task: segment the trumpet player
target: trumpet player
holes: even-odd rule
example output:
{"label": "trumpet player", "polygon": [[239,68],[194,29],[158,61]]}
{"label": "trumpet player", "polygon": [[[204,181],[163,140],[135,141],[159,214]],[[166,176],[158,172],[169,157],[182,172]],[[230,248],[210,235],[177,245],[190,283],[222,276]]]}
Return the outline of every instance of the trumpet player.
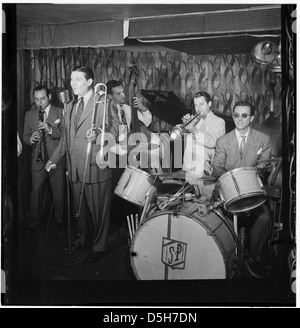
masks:
{"label": "trumpet player", "polygon": [[62,113],[61,109],[51,104],[51,95],[47,87],[40,85],[34,89],[33,93],[34,103],[35,107],[25,113],[23,138],[24,142],[32,148],[31,163],[32,188],[30,195],[30,217],[27,226],[27,233],[32,233],[40,225],[42,217],[42,206],[44,202],[45,192],[45,187],[48,177],[50,183],[53,199],[53,206],[54,212],[60,231],[63,231],[64,227],[65,208],[66,191],[64,182],[65,178],[65,158],[62,158],[55,172],[48,173],[45,169],[45,164],[49,155],[50,157],[58,145],[62,135],[63,127],[61,123]]}
{"label": "trumpet player", "polygon": [[[75,100],[67,105],[65,119],[65,138],[62,138],[60,143],[56,150],[52,155],[46,165],[48,169],[53,165],[57,164],[61,157],[66,153],[67,164],[67,168],[69,172],[69,176],[77,211],[77,216],[80,238],[74,243],[87,251],[86,262],[95,262],[101,259],[107,249],[107,240],[109,228],[111,197],[112,193],[111,186],[112,173],[110,167],[100,168],[96,165],[96,157],[100,150],[101,145],[97,144],[96,140],[100,133],[112,131],[114,126],[114,131],[118,131],[118,127],[110,114],[106,113],[106,106],[105,101],[97,103],[97,90],[94,90],[94,75],[92,69],[86,66],[74,68],[71,73],[70,83],[75,96]],[[105,126],[103,126],[103,117],[105,113]]]}
{"label": "trumpet player", "polygon": [[[207,92],[201,91],[195,94],[193,101],[193,105],[194,107],[192,115],[188,114],[182,117],[186,142],[183,160],[183,170],[186,171],[186,181],[195,186],[196,196],[205,196],[210,199],[214,188],[214,184],[213,181],[205,181],[203,178],[210,174],[211,168],[211,163],[213,159],[215,148],[217,138],[225,134],[225,121],[214,114],[211,109],[212,103],[210,95]],[[176,126],[175,128],[181,128],[181,126]]]}

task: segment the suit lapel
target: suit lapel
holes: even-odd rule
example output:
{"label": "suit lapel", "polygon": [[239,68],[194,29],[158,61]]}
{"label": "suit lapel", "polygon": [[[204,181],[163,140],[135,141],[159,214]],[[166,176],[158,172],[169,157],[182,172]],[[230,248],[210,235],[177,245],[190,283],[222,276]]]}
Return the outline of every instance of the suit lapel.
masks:
{"label": "suit lapel", "polygon": [[[91,116],[93,112],[94,100],[94,94],[93,92],[86,106],[85,107],[83,112],[78,123],[76,131],[77,132],[80,127],[86,119],[87,119]],[[73,119],[73,124],[74,122],[74,117]]]}
{"label": "suit lapel", "polygon": [[46,123],[47,123],[51,125],[53,125],[53,124],[56,120],[58,118],[57,116],[57,112],[53,106],[50,106],[50,107],[47,119],[46,118]]}
{"label": "suit lapel", "polygon": [[246,162],[248,166],[253,164],[253,159],[255,159],[256,154],[258,150],[259,144],[260,146],[260,141],[257,137],[253,128],[250,128],[250,129],[246,145],[244,151],[244,152],[242,160],[242,164]]}

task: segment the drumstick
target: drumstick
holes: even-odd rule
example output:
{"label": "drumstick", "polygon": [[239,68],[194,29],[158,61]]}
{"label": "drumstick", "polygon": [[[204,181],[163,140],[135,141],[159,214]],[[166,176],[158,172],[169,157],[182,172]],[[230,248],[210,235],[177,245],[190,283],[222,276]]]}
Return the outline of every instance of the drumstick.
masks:
{"label": "drumstick", "polygon": [[133,216],[131,213],[131,217],[132,231],[132,236],[135,232],[134,227],[134,221]]}
{"label": "drumstick", "polygon": [[135,228],[137,231],[138,227],[138,214],[136,214],[135,217]]}
{"label": "drumstick", "polygon": [[132,239],[132,233],[129,219],[129,216],[127,216],[127,220],[128,226],[129,231],[130,239]]}

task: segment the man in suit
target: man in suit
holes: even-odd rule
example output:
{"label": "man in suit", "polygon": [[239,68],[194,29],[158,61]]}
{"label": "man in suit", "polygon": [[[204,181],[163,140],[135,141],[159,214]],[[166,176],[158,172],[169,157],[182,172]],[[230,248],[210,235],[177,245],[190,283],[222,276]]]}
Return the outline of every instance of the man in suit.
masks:
{"label": "man in suit", "polygon": [[186,144],[183,161],[183,170],[185,171],[186,181],[195,186],[196,196],[206,196],[209,200],[215,187],[215,182],[211,180],[204,180],[209,174],[211,170],[211,165],[214,154],[216,142],[217,138],[225,134],[225,121],[214,114],[211,110],[212,103],[210,95],[207,92],[201,91],[195,94],[194,99],[194,115],[187,114],[182,119],[183,123],[185,124],[191,120],[193,116],[198,115],[198,117],[185,127],[185,131]]}
{"label": "man in suit", "polygon": [[[108,97],[113,101],[114,108],[117,112],[118,117],[121,123],[125,125],[129,132],[131,130],[132,116],[132,110],[130,106],[124,103],[126,98],[124,89],[122,81],[111,80],[107,82],[107,91]],[[152,115],[150,111],[141,103],[138,97],[133,97],[133,104],[134,108],[137,108],[137,114],[138,120],[144,124],[147,128],[151,124],[152,120]]]}
{"label": "man in suit", "polygon": [[[257,160],[266,160],[270,158],[271,154],[271,142],[270,137],[262,132],[256,130],[250,126],[254,118],[255,109],[249,102],[237,102],[234,107],[233,112],[233,118],[236,128],[218,139],[216,145],[216,149],[212,165],[212,170],[211,175],[218,178],[225,173],[236,168],[247,167],[257,167]],[[272,225],[269,208],[264,204],[259,208],[250,213],[254,220],[250,223],[249,212],[246,222],[252,224],[249,232],[250,240],[250,256],[249,263],[255,265],[261,262],[262,252],[267,243],[269,237],[270,237]],[[243,150],[240,151],[242,145]]]}
{"label": "man in suit", "polygon": [[88,249],[87,258],[87,262],[94,262],[100,260],[107,250],[107,239],[109,230],[111,198],[112,193],[111,186],[112,173],[109,167],[99,168],[96,163],[96,158],[101,145],[96,142],[97,137],[105,128],[105,132],[110,132],[116,137],[115,131],[119,130],[116,122],[108,109],[106,115],[106,126],[102,127],[102,122],[105,108],[104,103],[97,102],[95,105],[95,94],[93,86],[94,78],[93,72],[89,67],[83,66],[74,68],[71,73],[71,85],[76,99],[67,105],[65,117],[65,138],[62,138],[59,145],[48,161],[47,166],[49,168],[54,164],[58,163],[61,157],[66,153],[67,167],[73,192],[74,192],[75,204],[79,215],[78,222],[80,233],[80,242],[82,247]]}
{"label": "man in suit", "polygon": [[52,192],[54,213],[59,226],[60,230],[64,230],[64,221],[66,193],[65,170],[65,159],[63,156],[57,166],[57,171],[48,173],[45,169],[45,164],[49,156],[51,156],[58,145],[61,138],[63,129],[62,118],[62,109],[51,105],[51,95],[47,87],[42,85],[34,88],[33,95],[35,104],[34,108],[26,112],[24,122],[23,141],[32,148],[31,164],[32,186],[30,197],[30,217],[27,232],[31,233],[39,226],[42,207],[44,199],[46,179],[49,177],[50,184]]}
{"label": "man in suit", "polygon": [[[147,127],[149,127],[152,121],[152,115],[150,111],[141,103],[138,97],[133,98],[133,109],[125,103],[126,96],[125,95],[124,87],[121,81],[111,80],[106,83],[107,88],[107,92],[109,100],[108,106],[110,107],[112,112],[117,116],[119,125],[118,141],[122,144],[124,140],[128,142],[128,135],[134,131],[133,126],[134,120],[132,116],[132,110],[137,110],[137,118],[139,122],[139,128],[141,133],[145,132]],[[127,149],[128,153],[130,150],[129,144]],[[146,135],[142,142],[146,141]],[[120,155],[125,155],[121,151]],[[141,130],[141,126],[142,128],[146,127],[145,129]]]}

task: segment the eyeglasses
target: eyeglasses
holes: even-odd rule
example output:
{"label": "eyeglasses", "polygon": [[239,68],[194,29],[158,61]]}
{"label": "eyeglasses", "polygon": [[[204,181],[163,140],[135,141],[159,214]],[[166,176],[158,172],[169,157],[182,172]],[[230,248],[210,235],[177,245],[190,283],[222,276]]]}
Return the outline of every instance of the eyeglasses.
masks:
{"label": "eyeglasses", "polygon": [[243,116],[241,117],[245,119],[249,116],[251,116],[251,115],[249,112],[248,114],[246,113],[238,114],[240,113],[234,113],[232,116],[235,118],[240,118],[238,117]]}

